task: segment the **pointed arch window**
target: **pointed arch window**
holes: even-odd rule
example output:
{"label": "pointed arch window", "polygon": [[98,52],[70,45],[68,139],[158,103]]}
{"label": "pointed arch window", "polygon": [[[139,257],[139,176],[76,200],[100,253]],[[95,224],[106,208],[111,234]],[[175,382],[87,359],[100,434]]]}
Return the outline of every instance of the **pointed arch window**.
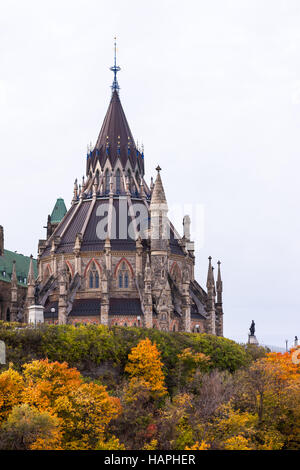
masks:
{"label": "pointed arch window", "polygon": [[129,287],[129,270],[126,262],[122,262],[118,272],[118,287],[128,289]]}
{"label": "pointed arch window", "polygon": [[119,167],[116,172],[116,192],[119,194],[121,191],[121,173]]}
{"label": "pointed arch window", "polygon": [[94,273],[90,272],[89,277],[89,287],[92,288],[94,287],[94,283],[93,274]]}
{"label": "pointed arch window", "polygon": [[97,268],[95,264],[95,262],[94,261],[91,265],[91,266],[88,273],[88,284],[90,289],[98,289],[100,284],[99,281],[99,273]]}
{"label": "pointed arch window", "polygon": [[98,271],[96,271],[95,276],[95,288],[99,288],[99,276]]}

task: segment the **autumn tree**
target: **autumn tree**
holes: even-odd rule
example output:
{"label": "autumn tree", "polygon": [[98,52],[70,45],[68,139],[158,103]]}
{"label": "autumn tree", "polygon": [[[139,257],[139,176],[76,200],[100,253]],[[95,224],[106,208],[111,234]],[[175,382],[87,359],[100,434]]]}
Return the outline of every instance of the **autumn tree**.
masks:
{"label": "autumn tree", "polygon": [[11,367],[5,371],[0,374],[0,423],[6,419],[14,406],[19,405],[22,401],[22,392],[24,388],[24,381],[22,375],[21,375]]}
{"label": "autumn tree", "polygon": [[180,393],[183,389],[188,390],[192,388],[197,381],[197,379],[201,376],[203,372],[207,372],[210,364],[210,357],[204,354],[199,352],[195,352],[190,348],[185,348],[182,352],[177,355],[178,359],[177,374],[177,388]]}
{"label": "autumn tree", "polygon": [[[107,439],[113,438],[107,434],[107,428],[110,421],[121,413],[120,399],[109,396],[104,386],[93,383],[81,383],[79,387],[73,390],[67,395],[62,395],[55,401],[55,410],[57,414],[62,420],[62,428],[64,432],[64,448],[73,450],[82,449],[82,450],[100,448],[105,449]],[[113,442],[114,449],[119,449],[117,440],[113,439],[111,443]]]}
{"label": "autumn tree", "polygon": [[39,411],[35,408],[33,408],[26,404],[15,406],[2,426],[0,430],[0,450],[61,450],[61,432],[59,419],[52,415],[46,411]]}
{"label": "autumn tree", "polygon": [[128,362],[125,368],[125,370],[129,375],[131,382],[142,381],[145,385],[151,391],[153,396],[160,397],[166,395],[167,391],[165,385],[165,380],[162,368],[163,368],[163,364],[161,360],[160,353],[155,343],[152,343],[150,339],[146,338],[145,340],[141,340],[135,348],[133,348],[128,356]]}

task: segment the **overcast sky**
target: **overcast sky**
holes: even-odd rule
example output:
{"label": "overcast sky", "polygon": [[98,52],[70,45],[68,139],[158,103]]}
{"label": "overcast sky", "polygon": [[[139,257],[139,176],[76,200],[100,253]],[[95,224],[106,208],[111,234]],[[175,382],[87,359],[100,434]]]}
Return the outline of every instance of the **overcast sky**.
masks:
{"label": "overcast sky", "polygon": [[[196,244],[196,272],[198,281],[205,286],[209,255],[222,261],[225,336],[245,343],[252,318],[256,321],[258,339],[263,343],[284,346],[284,340],[300,336],[299,241],[299,208],[300,34],[300,4],[298,0],[187,0],[183,2],[172,0],[85,1],[53,0],[0,0],[0,223],[5,227],[5,248],[36,256],[38,239],[45,238],[44,226],[58,196],[63,197],[68,208],[72,197],[74,178],[84,175],[87,143],[96,141],[110,99],[112,74],[109,69],[113,62],[113,36],[118,36],[119,83],[121,100],[133,134],[145,147],[146,178],[148,183],[158,162],[162,168],[162,178],[170,207],[190,206]],[[181,215],[175,215],[176,228],[181,231]]]}

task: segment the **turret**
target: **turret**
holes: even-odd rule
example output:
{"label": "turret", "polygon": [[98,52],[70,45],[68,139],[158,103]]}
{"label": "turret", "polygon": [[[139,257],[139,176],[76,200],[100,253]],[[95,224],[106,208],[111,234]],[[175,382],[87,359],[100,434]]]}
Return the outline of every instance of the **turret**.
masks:
{"label": "turret", "polygon": [[207,280],[206,286],[207,288],[207,303],[206,307],[207,313],[207,333],[211,334],[215,334],[216,333],[215,316],[215,294],[216,296],[215,288],[215,284],[212,264],[211,263],[211,257],[209,257],[209,262]]}
{"label": "turret", "polygon": [[169,225],[167,216],[168,212],[168,207],[166,198],[160,174],[161,169],[159,166],[155,169],[157,170],[157,175],[154,187],[151,198],[150,208],[151,224],[151,252],[155,252],[158,251],[163,252],[167,252],[168,247],[169,243]]}
{"label": "turret", "polygon": [[216,313],[216,334],[219,336],[223,336],[223,303],[222,299],[223,287],[223,283],[221,277],[221,272],[220,267],[221,263],[222,262],[218,261],[218,272],[216,285],[217,297],[217,301],[215,305]]}

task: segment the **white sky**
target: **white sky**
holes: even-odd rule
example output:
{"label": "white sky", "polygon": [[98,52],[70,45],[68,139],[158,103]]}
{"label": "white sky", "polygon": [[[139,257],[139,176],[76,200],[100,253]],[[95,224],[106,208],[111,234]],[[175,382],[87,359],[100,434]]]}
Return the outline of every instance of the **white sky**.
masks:
{"label": "white sky", "polygon": [[[113,64],[113,36],[117,34],[120,71],[121,100],[134,137],[145,144],[146,179],[148,183],[158,162],[163,169],[162,176],[169,204],[191,204],[204,210],[201,227],[197,226],[196,269],[198,281],[205,286],[208,255],[221,260],[224,286],[225,336],[246,342],[251,319],[256,321],[258,340],[283,347],[285,340],[300,334],[299,253],[299,205],[300,37],[300,4],[298,0],[246,0],[126,1],[59,0],[27,1],[0,0],[0,224],[5,225],[5,248],[36,256],[38,238],[45,238],[44,226],[58,196],[63,197],[68,207],[71,200],[74,180],[85,172],[87,142],[95,143],[109,102],[112,74],[108,68]],[[176,217],[177,230],[182,230],[180,217]]]}

